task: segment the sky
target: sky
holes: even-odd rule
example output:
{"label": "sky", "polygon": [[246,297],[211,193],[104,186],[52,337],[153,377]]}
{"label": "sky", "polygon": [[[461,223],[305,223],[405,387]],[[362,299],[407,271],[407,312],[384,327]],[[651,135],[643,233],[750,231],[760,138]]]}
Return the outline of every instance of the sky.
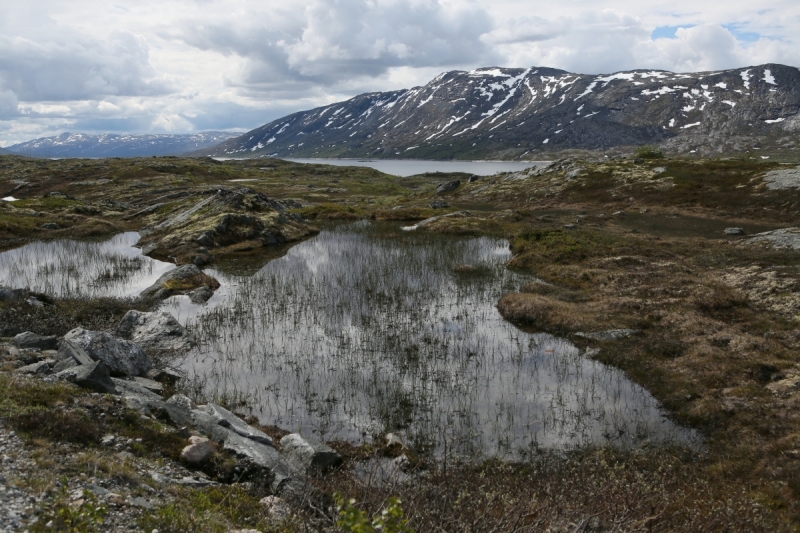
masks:
{"label": "sky", "polygon": [[594,74],[641,68],[688,72],[726,69],[770,63],[800,66],[800,3],[796,0],[673,0],[665,1],[529,0],[135,0],[30,0],[1,2],[0,9],[0,147],[63,132],[106,133],[187,133],[211,130],[249,130],[293,112],[330,104],[362,93],[422,86],[442,71],[488,67],[554,67],[577,73]]}

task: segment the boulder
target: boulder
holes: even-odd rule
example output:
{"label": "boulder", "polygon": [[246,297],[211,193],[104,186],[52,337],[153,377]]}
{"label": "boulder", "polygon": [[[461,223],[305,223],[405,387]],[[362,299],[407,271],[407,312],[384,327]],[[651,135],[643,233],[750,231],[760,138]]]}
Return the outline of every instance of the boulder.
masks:
{"label": "boulder", "polygon": [[50,350],[58,348],[58,341],[56,336],[41,336],[29,331],[26,331],[15,336],[12,341],[18,348],[30,348],[44,350]]}
{"label": "boulder", "polygon": [[247,424],[241,419],[226,409],[212,402],[205,406],[205,411],[210,415],[216,419],[218,424],[236,433],[241,436],[266,445],[274,445],[271,437]]}
{"label": "boulder", "polygon": [[730,227],[732,228],[727,228],[724,230],[724,234],[727,235],[744,235],[745,233],[744,229],[743,228],[735,227]]}
{"label": "boulder", "polygon": [[64,341],[69,342],[85,351],[93,361],[102,361],[108,368],[112,375],[119,376],[139,376],[145,374],[151,367],[151,363],[148,357],[140,346],[130,341],[118,339],[106,332],[92,331],[81,328],[75,328],[67,333],[64,337]]}
{"label": "boulder", "polygon": [[146,373],[146,377],[159,382],[173,385],[185,377],[184,375],[170,368],[165,368],[163,369],[152,369]]}
{"label": "boulder", "polygon": [[316,472],[325,472],[342,464],[342,458],[337,452],[328,446],[322,443],[306,439],[299,434],[290,434],[283,437],[280,442],[282,452],[287,459],[292,465],[301,470],[309,473]]}
{"label": "boulder", "polygon": [[198,408],[191,411],[193,422],[192,426],[199,432],[213,440],[219,444],[223,444],[228,437],[235,433],[218,424],[218,420],[204,410]]}
{"label": "boulder", "polygon": [[65,340],[60,340],[57,357],[57,361],[52,370],[57,373],[64,370],[80,365],[90,364],[95,361],[81,348],[71,341]]}
{"label": "boulder", "polygon": [[159,382],[146,378],[136,376],[132,379],[135,383],[143,387],[151,392],[161,395],[163,391],[163,384]]}
{"label": "boulder", "polygon": [[194,404],[191,399],[184,395],[180,394],[175,394],[168,399],[167,403],[175,404],[183,407],[190,411],[196,408]]}
{"label": "boulder", "polygon": [[441,209],[450,207],[450,204],[440,199],[435,199],[430,202],[430,207],[433,209]]}
{"label": "boulder", "polygon": [[102,361],[97,361],[87,365],[80,365],[60,372],[56,374],[57,378],[97,392],[116,394],[116,390],[115,385],[110,376],[108,367]]}
{"label": "boulder", "polygon": [[452,191],[458,188],[461,184],[461,180],[453,180],[440,184],[436,189],[436,194],[440,194]]}
{"label": "boulder", "polygon": [[191,302],[199,305],[205,303],[213,296],[213,292],[210,287],[206,286],[202,286],[188,293]]}
{"label": "boulder", "polygon": [[287,461],[275,448],[241,436],[230,431],[224,442],[224,450],[246,459],[270,472],[272,476],[270,486],[274,494],[280,494],[285,491],[291,492],[299,488],[303,483],[302,474]]}
{"label": "boulder", "polygon": [[181,460],[193,464],[199,464],[207,461],[217,450],[217,444],[206,438],[195,436],[189,438],[190,444],[183,449],[180,455]]}
{"label": "boulder", "polygon": [[150,298],[163,299],[174,294],[185,294],[192,290],[203,286],[207,286],[214,290],[219,287],[219,282],[215,279],[205,274],[194,264],[190,263],[179,267],[164,274],[152,285],[140,293],[140,298]]}
{"label": "boulder", "polygon": [[39,362],[35,363],[18,368],[15,372],[23,374],[45,375],[51,373],[51,370],[48,364],[44,360]]}
{"label": "boulder", "polygon": [[116,328],[116,333],[120,338],[132,341],[148,351],[186,351],[194,345],[194,337],[168,312],[142,312],[130,309],[123,317]]}

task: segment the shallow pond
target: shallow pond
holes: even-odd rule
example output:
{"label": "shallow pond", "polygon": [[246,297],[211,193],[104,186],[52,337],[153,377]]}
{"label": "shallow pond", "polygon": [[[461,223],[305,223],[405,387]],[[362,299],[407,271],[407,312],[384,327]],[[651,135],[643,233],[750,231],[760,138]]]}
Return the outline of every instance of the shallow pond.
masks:
{"label": "shallow pond", "polygon": [[[324,229],[318,236],[288,249],[287,253],[244,275],[232,263],[207,270],[223,284],[206,306],[192,305],[186,297],[173,297],[163,305],[196,334],[201,343],[182,364],[197,394],[249,405],[262,422],[323,437],[356,440],[389,431],[402,433],[415,447],[449,455],[523,457],[536,447],[565,448],[592,443],[635,447],[643,442],[694,443],[694,434],[669,422],[650,393],[629,381],[622,372],[589,359],[570,342],[549,335],[525,333],[502,319],[494,305],[503,293],[519,288],[526,278],[503,268],[510,255],[506,241],[487,238],[464,238],[403,232],[395,225],[361,222]],[[85,256],[102,261],[113,249],[94,243],[98,250]]]}
{"label": "shallow pond", "polygon": [[37,241],[15,249],[0,253],[0,286],[23,288],[59,297],[133,297],[152,284],[164,273],[176,267],[172,264],[158,261],[142,255],[141,250],[134,246],[140,238],[137,232],[126,232],[104,241],[81,241],[71,240]]}

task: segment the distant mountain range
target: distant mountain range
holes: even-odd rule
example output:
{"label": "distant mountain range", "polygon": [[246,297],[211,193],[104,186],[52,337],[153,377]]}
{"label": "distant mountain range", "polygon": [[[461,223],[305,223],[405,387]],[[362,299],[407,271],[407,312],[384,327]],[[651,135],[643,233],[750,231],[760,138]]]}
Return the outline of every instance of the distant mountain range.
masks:
{"label": "distant mountain range", "polygon": [[237,133],[211,131],[192,134],[171,135],[167,134],[149,135],[117,134],[94,135],[66,133],[53,137],[42,138],[18,144],[5,148],[11,152],[34,157],[76,158],[128,157],[162,155],[179,155],[216,145],[241,134]]}
{"label": "distant mountain range", "polygon": [[684,74],[653,70],[637,70],[604,75],[584,75],[548,68],[482,68],[471,72],[453,71],[440,74],[424,87],[359,95],[349,100],[287,116],[211,148],[198,151],[197,155],[251,157],[255,156],[308,157],[471,159],[496,158],[500,159],[535,158],[542,152],[573,149],[604,150],[655,143],[672,152],[694,152],[709,155],[763,148],[790,150],[797,147],[800,124],[800,72],[797,68],[774,64],[730,70]]}

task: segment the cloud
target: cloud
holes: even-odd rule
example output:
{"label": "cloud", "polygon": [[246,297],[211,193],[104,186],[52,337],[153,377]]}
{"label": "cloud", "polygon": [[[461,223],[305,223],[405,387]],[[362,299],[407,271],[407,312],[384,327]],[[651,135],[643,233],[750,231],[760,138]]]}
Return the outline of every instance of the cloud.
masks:
{"label": "cloud", "polygon": [[66,130],[96,133],[107,131],[154,132],[252,128],[285,115],[342,100],[364,92],[401,89],[425,83],[443,71],[491,66],[544,66],[591,74],[639,68],[691,71],[740,67],[773,62],[800,66],[800,3],[783,0],[764,0],[757,5],[745,0],[701,4],[687,0],[656,4],[634,0],[608,0],[601,10],[593,0],[521,3],[517,0],[206,0],[161,0],[154,2],[79,0],[29,0],[0,4],[0,146]]}
{"label": "cloud", "polygon": [[313,0],[291,17],[286,17],[280,30],[267,16],[253,18],[267,21],[248,25],[231,24],[226,20],[214,25],[197,25],[194,20],[187,20],[178,31],[170,30],[165,35],[206,51],[237,55],[247,60],[234,78],[229,78],[227,83],[252,91],[288,91],[294,93],[302,87],[330,87],[352,84],[354,79],[382,77],[393,67],[438,67],[445,70],[448,66],[477,64],[492,55],[479,36],[491,29],[491,18],[485,9],[473,4],[459,5],[428,1]]}
{"label": "cloud", "polygon": [[62,40],[36,40],[18,36],[0,35],[0,89],[13,92],[20,101],[60,101],[94,99],[110,96],[154,96],[167,94],[172,91],[165,76],[158,76],[148,61],[148,49],[145,41],[129,33],[121,32],[104,39],[72,35]]}

